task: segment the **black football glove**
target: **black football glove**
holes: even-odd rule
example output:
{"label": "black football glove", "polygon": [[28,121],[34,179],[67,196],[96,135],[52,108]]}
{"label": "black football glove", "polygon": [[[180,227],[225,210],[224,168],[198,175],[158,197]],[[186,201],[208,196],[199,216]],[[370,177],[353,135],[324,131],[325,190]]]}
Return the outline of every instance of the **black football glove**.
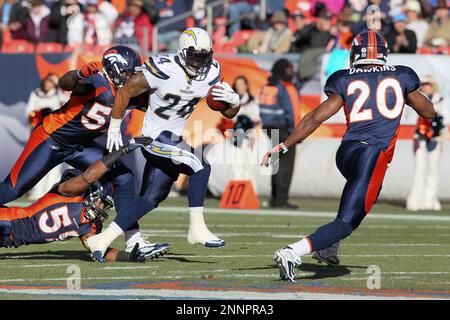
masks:
{"label": "black football glove", "polygon": [[139,243],[136,243],[132,251],[130,252],[129,259],[130,262],[136,262],[141,263],[145,262],[146,258],[145,257],[139,249]]}
{"label": "black football glove", "polygon": [[431,127],[433,131],[433,137],[437,137],[440,136],[440,132],[444,127],[443,120],[443,116],[437,113],[436,113],[435,117],[431,120]]}
{"label": "black football glove", "polygon": [[153,139],[149,137],[148,137],[140,136],[142,137],[137,137],[130,139],[128,145],[124,147],[126,153],[129,153],[139,148],[144,148],[149,145],[153,142]]}

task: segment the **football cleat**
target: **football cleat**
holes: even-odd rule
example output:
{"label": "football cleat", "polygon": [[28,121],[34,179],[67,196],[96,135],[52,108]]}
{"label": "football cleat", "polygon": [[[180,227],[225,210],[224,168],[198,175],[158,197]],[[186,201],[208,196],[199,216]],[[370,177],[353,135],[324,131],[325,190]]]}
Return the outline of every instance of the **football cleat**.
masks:
{"label": "football cleat", "polygon": [[330,266],[337,266],[340,264],[339,253],[339,246],[340,242],[337,242],[331,246],[322,250],[314,252],[312,258],[316,260],[320,263],[323,262],[329,265]]}
{"label": "football cleat", "polygon": [[139,250],[142,256],[144,256],[146,260],[152,260],[161,257],[168,252],[170,248],[170,244],[166,243],[152,243],[146,240],[142,236],[135,241],[127,243],[126,247],[125,252],[132,252],[132,251],[137,243],[139,246]]}
{"label": "football cleat", "polygon": [[91,252],[90,256],[93,262],[101,263],[105,263],[106,261],[103,256],[102,252],[98,250]]}
{"label": "football cleat", "polygon": [[224,246],[225,245],[225,241],[219,238],[213,234],[206,227],[204,228],[190,228],[189,230],[187,239],[189,244],[201,244],[205,246],[207,248],[220,248]]}
{"label": "football cleat", "polygon": [[275,252],[273,259],[279,269],[280,275],[281,280],[291,282],[295,282],[295,276],[294,269],[300,266],[302,262],[300,257],[296,255],[293,249],[289,248],[290,247],[285,247]]}

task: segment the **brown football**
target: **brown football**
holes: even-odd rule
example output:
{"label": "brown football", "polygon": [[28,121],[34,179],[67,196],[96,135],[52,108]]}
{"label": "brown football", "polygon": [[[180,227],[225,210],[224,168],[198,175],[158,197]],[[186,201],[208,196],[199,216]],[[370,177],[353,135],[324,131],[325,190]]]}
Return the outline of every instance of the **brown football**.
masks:
{"label": "brown football", "polygon": [[212,89],[218,86],[212,86],[209,90],[206,99],[207,104],[212,110],[216,111],[220,111],[226,109],[228,106],[228,104],[222,101],[218,101],[214,100],[214,96],[212,93]]}

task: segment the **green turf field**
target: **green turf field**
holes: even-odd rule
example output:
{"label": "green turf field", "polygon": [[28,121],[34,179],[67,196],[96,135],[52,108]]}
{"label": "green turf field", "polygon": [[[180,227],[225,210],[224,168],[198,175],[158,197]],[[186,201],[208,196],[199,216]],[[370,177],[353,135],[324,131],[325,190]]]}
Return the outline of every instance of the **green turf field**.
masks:
{"label": "green turf field", "polygon": [[[344,241],[341,248],[341,267],[330,267],[317,263],[309,257],[303,258],[303,264],[297,272],[298,283],[288,284],[278,281],[278,272],[271,260],[273,251],[315,230],[318,226],[331,220],[331,213],[336,211],[338,204],[337,200],[295,200],[301,207],[300,211],[223,212],[217,209],[206,214],[206,220],[211,230],[227,241],[225,248],[209,250],[200,246],[189,246],[186,240],[188,221],[185,198],[168,199],[158,211],[143,218],[140,223],[142,231],[153,241],[168,242],[173,246],[167,257],[142,264],[122,263],[96,264],[88,261],[80,242],[75,239],[64,242],[0,250],[0,298],[89,298],[101,296],[107,298],[151,298],[163,293],[165,298],[183,297],[192,298],[192,291],[213,292],[219,296],[211,295],[205,298],[220,298],[220,292],[225,292],[224,297],[240,297],[241,292],[270,293],[283,293],[288,298],[306,298],[300,295],[305,292],[313,294],[349,294],[406,297],[427,297],[450,298],[450,208],[447,204],[441,213],[427,212],[410,213],[398,206],[389,204],[379,204],[351,237]],[[51,291],[66,288],[68,266],[76,264],[81,270],[81,291],[64,294]],[[367,267],[375,265],[381,269],[381,290],[367,290]],[[210,198],[207,208],[217,208],[219,202]],[[123,248],[123,239],[118,239],[113,246]],[[40,294],[38,290],[50,290],[47,294]],[[84,295],[82,290],[92,290]]]}

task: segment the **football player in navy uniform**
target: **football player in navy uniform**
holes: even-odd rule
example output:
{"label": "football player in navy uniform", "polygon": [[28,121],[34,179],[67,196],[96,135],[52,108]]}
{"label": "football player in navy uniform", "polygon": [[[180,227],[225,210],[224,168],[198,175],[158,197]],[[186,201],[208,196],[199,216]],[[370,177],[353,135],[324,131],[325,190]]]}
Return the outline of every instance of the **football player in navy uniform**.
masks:
{"label": "football player in navy uniform", "polygon": [[336,155],[336,165],[347,181],[345,185],[336,219],[330,223],[322,226],[313,233],[301,240],[277,251],[274,256],[274,260],[280,271],[280,277],[287,281],[294,281],[294,268],[300,266],[302,256],[315,252],[315,258],[333,265],[339,264],[338,247],[339,241],[349,236],[358,226],[377,200],[387,168],[393,157],[401,117],[405,103],[414,109],[420,116],[430,119],[436,115],[432,103],[419,91],[420,81],[416,73],[409,67],[398,65],[387,65],[386,60],[388,53],[387,41],[377,32],[369,31],[357,35],[353,40],[350,58],[350,69],[340,70],[334,73],[328,78],[324,90],[328,98],[315,109],[304,117],[289,137],[266,154],[261,163],[268,166],[275,155],[284,152],[309,136],[326,120],[339,111],[343,106],[347,121],[347,129]]}
{"label": "football player in navy uniform", "polygon": [[[45,117],[41,123],[33,130],[27,143],[22,153],[5,180],[0,183],[0,204],[5,204],[16,199],[32,188],[54,167],[64,162],[82,171],[95,161],[101,158],[107,152],[102,143],[95,140],[105,134],[109,124],[111,109],[116,92],[126,81],[130,77],[141,70],[141,57],[132,49],[125,46],[116,46],[104,51],[102,62],[91,62],[77,70],[67,72],[59,81],[59,85],[62,89],[71,91],[70,99],[64,106]],[[114,198],[118,215],[121,215],[125,207],[133,206],[132,198],[136,196],[134,189],[134,177],[132,173],[125,165],[118,163],[105,177],[108,181],[112,181],[114,186]],[[125,234],[127,251],[131,251],[136,241],[140,243],[141,250],[147,252],[155,249],[155,245],[143,239],[138,229],[138,224],[133,224]],[[129,107],[139,102],[135,100],[130,102]]]}
{"label": "football player in navy uniform", "polygon": [[[143,139],[149,142],[143,144],[143,154],[147,161],[144,173],[142,194],[143,204],[147,206],[148,211],[158,206],[167,196],[173,183],[181,173],[189,176],[188,198],[190,223],[187,239],[190,244],[200,244],[212,249],[225,246],[225,241],[213,234],[206,225],[203,215],[204,201],[211,168],[209,164],[186,143],[182,135],[187,120],[200,100],[206,97],[211,87],[216,86],[212,89],[213,99],[225,102],[227,107],[220,111],[226,118],[233,118],[240,111],[240,96],[226,83],[221,81],[220,63],[213,59],[212,41],[208,33],[200,28],[189,28],[180,35],[178,53],[174,54],[151,56],[143,66],[143,72],[133,75],[118,92],[115,99],[108,133],[107,148],[111,151],[123,144],[120,129],[122,118],[130,99],[150,91],[147,109],[142,130]],[[141,218],[145,210],[133,210],[130,214],[120,215],[104,232],[89,239],[88,244],[92,251],[100,256],[112,241],[137,220]]]}
{"label": "football player in navy uniform", "polygon": [[[36,202],[27,207],[10,207],[0,206],[0,247],[18,247],[23,245],[48,243],[56,241],[64,241],[78,236],[85,247],[87,239],[101,231],[103,221],[108,218],[107,211],[115,205],[106,187],[99,186],[98,180],[109,171],[122,155],[128,152],[128,148],[123,148],[119,151],[116,151],[95,162],[83,173],[75,169],[67,170],[63,175],[61,181],[53,186],[48,193]],[[109,247],[104,257],[106,261],[124,261],[143,262],[146,258],[145,254],[139,251],[139,245],[137,242],[131,252],[123,252]]]}

